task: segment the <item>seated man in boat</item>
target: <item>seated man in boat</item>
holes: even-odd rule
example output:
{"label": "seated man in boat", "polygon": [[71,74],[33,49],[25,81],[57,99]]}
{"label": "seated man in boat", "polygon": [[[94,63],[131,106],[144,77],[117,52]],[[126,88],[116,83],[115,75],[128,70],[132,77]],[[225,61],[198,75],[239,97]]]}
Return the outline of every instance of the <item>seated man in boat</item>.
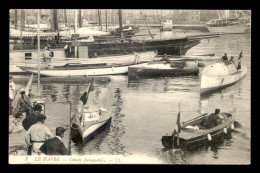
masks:
{"label": "seated man in boat", "polygon": [[43,153],[40,151],[40,147],[44,144],[45,141],[54,137],[50,130],[44,124],[46,117],[45,115],[41,114],[37,117],[37,123],[31,126],[27,132],[26,131],[25,138],[26,143],[28,146],[28,155],[40,155]]}
{"label": "seated man in boat", "polygon": [[210,114],[207,119],[205,123],[205,127],[208,129],[215,127],[221,123],[219,115],[220,109],[215,109],[215,113]]}
{"label": "seated man in boat", "polygon": [[170,61],[168,57],[167,59],[167,54],[164,54],[163,59],[164,60],[167,62],[164,64],[168,64],[166,63],[170,64]]}
{"label": "seated man in boat", "polygon": [[229,61],[230,62],[234,63],[234,57],[232,55]]}
{"label": "seated man in boat", "polygon": [[56,130],[56,137],[53,138],[46,141],[40,148],[41,152],[47,155],[67,155],[69,154],[69,150],[66,148],[64,144],[61,140],[64,136],[64,131],[65,133],[66,129],[62,127],[57,127]]}
{"label": "seated man in boat", "polygon": [[223,61],[228,60],[227,53],[224,53],[224,56],[220,59]]}

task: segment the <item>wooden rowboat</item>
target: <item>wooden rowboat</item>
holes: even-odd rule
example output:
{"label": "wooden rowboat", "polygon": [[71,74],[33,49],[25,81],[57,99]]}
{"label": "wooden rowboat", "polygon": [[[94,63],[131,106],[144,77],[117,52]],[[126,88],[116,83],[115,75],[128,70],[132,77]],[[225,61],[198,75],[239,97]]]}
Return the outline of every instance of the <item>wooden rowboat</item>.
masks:
{"label": "wooden rowboat", "polygon": [[201,95],[221,89],[231,85],[237,82],[246,76],[247,71],[247,67],[241,67],[241,69],[237,70],[236,66],[232,63],[228,61],[219,61],[208,66],[202,71],[200,89],[200,93]]}
{"label": "wooden rowboat", "polygon": [[229,134],[234,127],[235,116],[229,113],[225,113],[223,112],[219,115],[224,117],[223,118],[218,126],[208,129],[204,127],[200,126],[201,122],[206,120],[209,115],[210,114],[205,114],[181,124],[181,131],[179,134],[179,145],[177,145],[177,136],[175,135],[168,135],[162,136],[162,145],[166,148],[190,148],[197,147],[202,145],[206,145],[210,143],[215,142]]}

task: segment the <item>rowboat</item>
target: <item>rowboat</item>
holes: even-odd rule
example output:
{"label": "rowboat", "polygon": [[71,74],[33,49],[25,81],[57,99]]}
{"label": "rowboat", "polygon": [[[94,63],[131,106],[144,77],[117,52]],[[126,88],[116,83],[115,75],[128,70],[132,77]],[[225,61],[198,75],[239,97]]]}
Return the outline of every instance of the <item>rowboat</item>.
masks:
{"label": "rowboat", "polygon": [[227,61],[219,61],[208,66],[202,71],[200,89],[200,94],[204,94],[218,90],[231,85],[237,82],[242,79],[246,75],[247,71],[247,67],[241,67],[238,71],[234,63]]}
{"label": "rowboat", "polygon": [[230,135],[231,131],[234,127],[235,115],[229,114],[231,113],[222,112],[218,115],[223,117],[220,124],[212,128],[208,129],[202,126],[201,127],[201,123],[205,121],[209,115],[207,113],[195,118],[185,122],[181,123],[181,131],[179,134],[179,145],[177,145],[177,137],[176,133],[170,136],[168,135],[162,136],[162,145],[166,148],[187,148],[185,149],[197,147],[203,145],[205,145],[219,141],[219,139],[223,139],[223,137]]}
{"label": "rowboat", "polygon": [[[147,63],[146,63],[130,67],[129,66],[128,75],[129,79],[140,78],[160,77],[171,76],[177,76],[194,75],[198,75],[199,71],[199,68],[196,66],[189,67],[189,66],[173,65],[171,62],[171,64],[162,62],[149,62]],[[177,63],[176,61],[175,64]]]}
{"label": "rowboat", "polygon": [[93,107],[89,108],[84,106],[87,102],[88,97],[90,92],[94,90],[94,76],[91,82],[88,86],[86,91],[84,93],[80,99],[83,103],[83,105],[80,112],[77,113],[73,115],[72,119],[71,130],[71,138],[74,143],[82,143],[84,144],[91,140],[94,136],[98,134],[105,129],[109,128],[111,123],[111,117],[110,112],[105,109],[101,107],[97,108],[98,107]]}

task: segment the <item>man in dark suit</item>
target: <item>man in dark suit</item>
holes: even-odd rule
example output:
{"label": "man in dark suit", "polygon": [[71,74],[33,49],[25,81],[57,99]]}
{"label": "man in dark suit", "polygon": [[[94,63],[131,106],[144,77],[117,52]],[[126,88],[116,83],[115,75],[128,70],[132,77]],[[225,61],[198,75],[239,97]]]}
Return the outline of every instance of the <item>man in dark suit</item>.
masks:
{"label": "man in dark suit", "polygon": [[62,137],[64,137],[64,133],[66,129],[65,129],[62,127],[57,127],[56,130],[56,137],[53,138],[48,140],[42,145],[40,149],[41,151],[42,152],[47,155],[68,155],[69,153],[68,149],[66,148],[61,140]]}
{"label": "man in dark suit", "polygon": [[25,116],[27,117],[23,120],[22,124],[25,130],[28,131],[28,130],[32,125],[37,123],[37,118],[41,113],[42,110],[43,112],[42,107],[40,104],[36,104],[33,109],[34,112],[28,113],[29,114]]}
{"label": "man in dark suit", "polygon": [[212,128],[220,124],[220,118],[218,114],[219,114],[220,110],[221,109],[215,109],[215,113],[210,114],[206,121],[205,126],[205,127],[209,129],[210,128]]}
{"label": "man in dark suit", "polygon": [[223,57],[220,59],[223,61],[228,60],[227,53],[225,53]]}

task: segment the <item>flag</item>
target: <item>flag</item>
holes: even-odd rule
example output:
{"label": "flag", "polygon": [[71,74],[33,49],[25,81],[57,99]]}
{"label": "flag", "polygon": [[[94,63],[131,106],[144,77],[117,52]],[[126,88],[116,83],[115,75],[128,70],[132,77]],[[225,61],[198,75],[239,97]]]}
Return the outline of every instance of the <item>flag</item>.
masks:
{"label": "flag", "polygon": [[238,61],[239,60],[243,57],[242,52],[242,50],[239,55]]}
{"label": "flag", "polygon": [[174,128],[175,133],[180,133],[181,132],[181,128],[180,117],[180,110],[177,117],[176,125],[175,130]]}
{"label": "flag", "polygon": [[87,102],[89,93],[90,92],[94,90],[94,77],[93,77],[90,84],[87,89],[83,94],[80,99],[83,103],[84,106]]}

